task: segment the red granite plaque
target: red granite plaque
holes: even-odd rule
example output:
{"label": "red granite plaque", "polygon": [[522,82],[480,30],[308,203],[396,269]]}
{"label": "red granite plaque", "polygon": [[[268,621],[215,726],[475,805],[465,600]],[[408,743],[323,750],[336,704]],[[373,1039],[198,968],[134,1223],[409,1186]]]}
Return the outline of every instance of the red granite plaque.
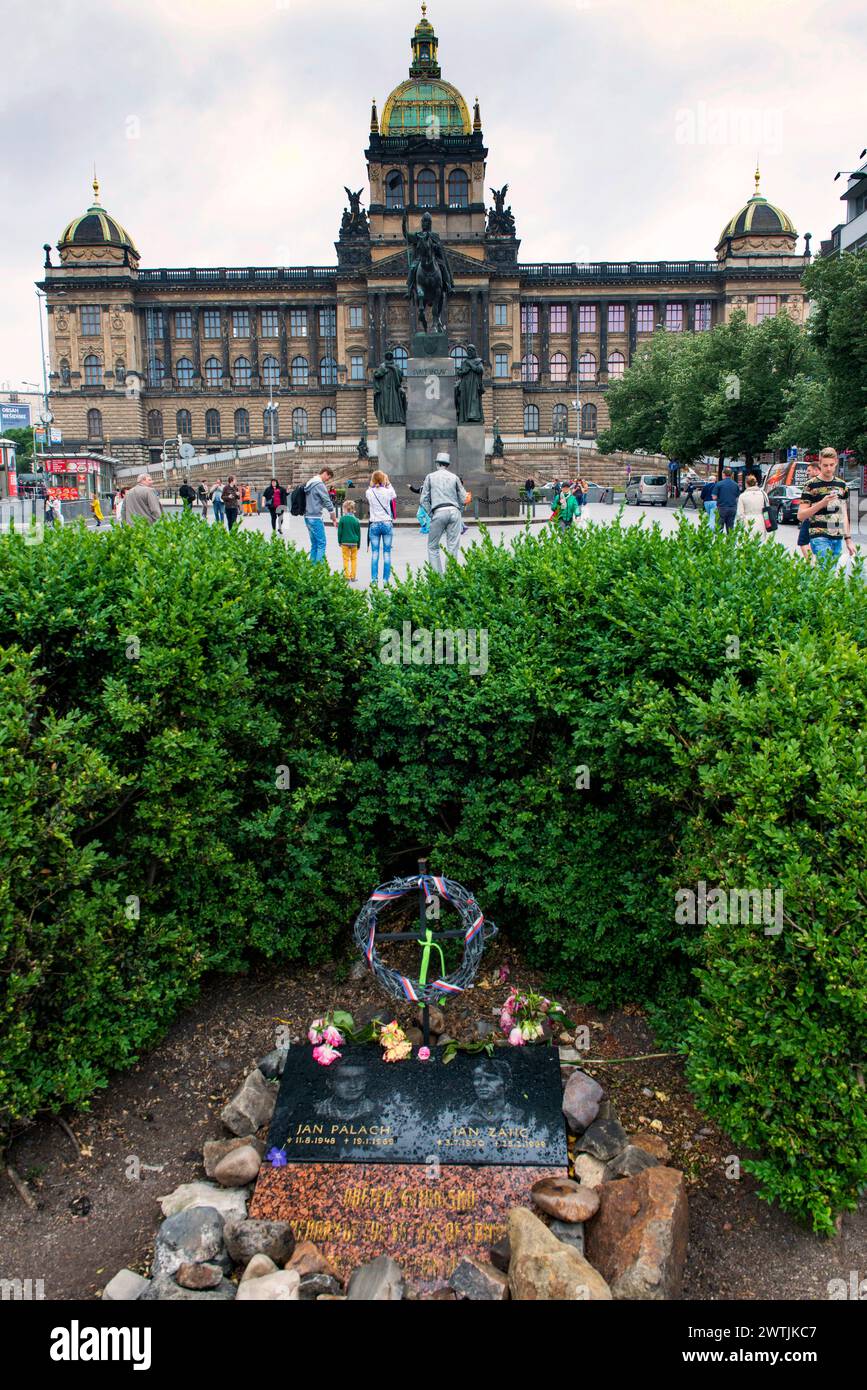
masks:
{"label": "red granite plaque", "polygon": [[398,1263],[409,1281],[425,1292],[443,1287],[465,1254],[488,1260],[490,1246],[507,1234],[508,1212],[513,1206],[532,1206],[530,1191],[537,1179],[551,1176],[552,1167],[440,1165],[388,1165],[359,1163],[291,1164],[279,1168],[263,1165],[249,1210],[252,1218],[289,1220],[298,1240],[313,1241],[344,1281],[356,1267],[386,1253]]}

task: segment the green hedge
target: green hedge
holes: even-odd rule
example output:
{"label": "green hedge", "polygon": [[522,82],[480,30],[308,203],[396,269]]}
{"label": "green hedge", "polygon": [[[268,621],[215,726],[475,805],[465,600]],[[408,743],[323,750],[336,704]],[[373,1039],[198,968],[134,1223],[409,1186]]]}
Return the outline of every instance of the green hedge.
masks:
{"label": "green hedge", "polygon": [[[547,529],[504,549],[485,539],[442,577],[427,573],[366,597],[290,548],[183,519],[101,536],[70,528],[33,547],[11,537],[0,546],[0,694],[11,773],[2,786],[0,848],[14,868],[0,901],[1,1109],[6,1122],[65,1101],[78,1102],[156,1037],[208,969],[243,969],[251,954],[314,960],[332,952],[372,882],[412,867],[419,853],[472,889],[552,983],[601,1008],[639,1000],[685,1042],[689,1077],[704,1107],[732,1133],[768,1196],[825,1231],[867,1180],[867,1108],[863,1080],[867,988],[860,926],[867,894],[863,853],[867,610],[863,581],[818,573],[756,537],[724,538],[688,524],[667,541],[656,530],[583,527],[564,539]],[[702,881],[727,888],[782,891],[784,930],[678,922],[675,894]],[[484,675],[462,665],[384,663],[384,641],[409,629],[474,630],[488,642]],[[278,768],[289,768],[289,789],[274,786]]]}

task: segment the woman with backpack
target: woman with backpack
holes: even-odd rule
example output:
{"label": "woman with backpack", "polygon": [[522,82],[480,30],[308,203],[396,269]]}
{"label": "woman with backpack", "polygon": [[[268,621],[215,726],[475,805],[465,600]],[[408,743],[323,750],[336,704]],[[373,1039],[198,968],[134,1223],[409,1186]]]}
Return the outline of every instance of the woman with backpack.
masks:
{"label": "woman with backpack", "polygon": [[241,491],[237,483],[235,475],[229,475],[227,481],[222,490],[222,501],[229,531],[230,532],[238,518],[241,506]]}
{"label": "woman with backpack", "polygon": [[365,495],[368,506],[369,520],[368,534],[371,548],[371,587],[378,587],[380,551],[382,552],[382,584],[387,585],[390,580],[393,527],[396,511],[396,493],[386,474],[379,470],[372,472],[370,485]]}

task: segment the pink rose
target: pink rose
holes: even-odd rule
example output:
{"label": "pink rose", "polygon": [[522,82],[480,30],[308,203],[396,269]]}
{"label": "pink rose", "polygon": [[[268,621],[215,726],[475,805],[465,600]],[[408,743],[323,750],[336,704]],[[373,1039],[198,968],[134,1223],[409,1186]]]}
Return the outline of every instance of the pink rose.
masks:
{"label": "pink rose", "polygon": [[330,1065],[341,1056],[337,1049],[327,1043],[323,1043],[313,1048],[313,1058],[321,1065],[326,1066]]}
{"label": "pink rose", "polygon": [[321,1040],[330,1046],[337,1047],[344,1045],[345,1039],[339,1030],[333,1025],[329,1025],[324,1030]]}
{"label": "pink rose", "polygon": [[429,1060],[431,1053],[430,1048],[426,1046],[423,1046],[418,1049],[418,1060],[423,1061]]}
{"label": "pink rose", "polygon": [[319,1018],[312,1022],[308,1031],[308,1038],[309,1042],[315,1045],[320,1044],[323,1040],[323,1031],[325,1023],[325,1019]]}
{"label": "pink rose", "polygon": [[509,1034],[509,1043],[514,1046],[520,1046],[524,1045],[525,1040],[521,1030],[519,1027],[513,1027]]}
{"label": "pink rose", "polygon": [[500,1017],[500,1025],[501,1031],[508,1034],[514,1026],[514,1017],[509,1011],[504,1008]]}

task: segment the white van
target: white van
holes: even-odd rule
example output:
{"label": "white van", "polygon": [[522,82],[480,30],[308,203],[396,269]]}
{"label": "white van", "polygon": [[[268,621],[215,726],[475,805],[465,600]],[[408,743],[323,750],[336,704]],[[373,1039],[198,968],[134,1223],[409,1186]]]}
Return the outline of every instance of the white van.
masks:
{"label": "white van", "polygon": [[643,474],[636,478],[632,478],[626,486],[626,500],[628,504],[637,505],[644,503],[666,506],[668,499],[668,478],[661,474]]}

